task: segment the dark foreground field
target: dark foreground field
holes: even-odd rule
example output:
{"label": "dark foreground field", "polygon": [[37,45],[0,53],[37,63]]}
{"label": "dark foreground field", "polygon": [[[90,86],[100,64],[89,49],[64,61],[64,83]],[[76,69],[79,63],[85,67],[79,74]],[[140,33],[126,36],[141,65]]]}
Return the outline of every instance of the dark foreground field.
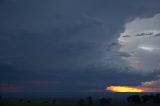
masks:
{"label": "dark foreground field", "polygon": [[[69,103],[65,102],[67,103],[63,102],[55,103],[56,104],[51,103],[47,103],[37,102],[29,103],[23,102],[25,103],[19,102],[8,102],[6,101],[2,103],[1,102],[0,106],[81,106],[76,103]],[[154,103],[145,103],[133,104],[129,104],[126,102],[122,102],[124,103],[117,103],[107,104],[103,106],[160,106],[160,104]],[[96,103],[93,105],[91,106],[102,106],[100,104]],[[90,106],[88,105],[82,105],[85,106]]]}
{"label": "dark foreground field", "polygon": [[76,97],[59,99],[57,98],[49,98],[51,97],[43,98],[1,98],[0,101],[0,106],[160,106],[160,94],[156,93],[158,94],[149,93],[151,94],[130,94],[126,96],[124,95],[126,94],[120,94],[120,96],[121,97],[118,97],[119,94],[115,94],[117,95],[113,97],[94,97],[90,96],[81,98],[76,98]]}

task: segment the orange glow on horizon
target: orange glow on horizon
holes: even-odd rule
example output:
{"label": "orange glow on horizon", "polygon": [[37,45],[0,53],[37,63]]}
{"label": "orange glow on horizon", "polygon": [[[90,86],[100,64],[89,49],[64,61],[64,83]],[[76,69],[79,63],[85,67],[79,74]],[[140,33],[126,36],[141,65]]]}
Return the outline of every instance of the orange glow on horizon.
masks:
{"label": "orange glow on horizon", "polygon": [[123,86],[108,86],[110,87],[106,87],[106,91],[107,90],[114,92],[144,92],[146,91],[142,88],[137,87]]}

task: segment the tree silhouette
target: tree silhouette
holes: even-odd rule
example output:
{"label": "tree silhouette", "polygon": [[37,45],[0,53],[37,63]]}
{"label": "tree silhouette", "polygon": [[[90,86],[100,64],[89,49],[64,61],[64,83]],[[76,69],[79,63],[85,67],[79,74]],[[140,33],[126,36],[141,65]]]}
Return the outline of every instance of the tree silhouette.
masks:
{"label": "tree silhouette", "polygon": [[54,100],[53,98],[52,103],[55,104],[56,102],[55,98]]}
{"label": "tree silhouette", "polygon": [[78,103],[79,106],[85,106],[85,100],[84,99],[80,99],[80,101]]}
{"label": "tree silhouette", "polygon": [[152,95],[154,94],[150,95],[145,95],[141,96],[143,103],[151,102],[156,103],[160,103],[160,94]]}
{"label": "tree silhouette", "polygon": [[0,96],[0,106],[3,106],[2,96]]}
{"label": "tree silhouette", "polygon": [[145,103],[150,100],[150,96],[148,95],[144,95],[142,96],[141,96],[143,104],[144,103]]}
{"label": "tree silhouette", "polygon": [[31,103],[31,100],[27,100],[27,103]]}
{"label": "tree silhouette", "polygon": [[139,95],[132,95],[127,98],[128,103],[132,103],[136,104],[141,102],[141,99]]}
{"label": "tree silhouette", "polygon": [[100,101],[100,105],[103,106],[105,106],[106,102],[106,98],[102,98],[98,101]]}
{"label": "tree silhouette", "polygon": [[88,102],[89,106],[92,106],[93,105],[93,101],[91,96],[90,96],[86,99],[88,99]]}
{"label": "tree silhouette", "polygon": [[21,99],[20,98],[19,102],[23,102],[25,100]]}
{"label": "tree silhouette", "polygon": [[155,101],[156,103],[160,103],[160,94],[156,94],[155,97]]}
{"label": "tree silhouette", "polygon": [[106,98],[106,103],[109,104],[111,104],[112,98],[108,98],[107,100]]}
{"label": "tree silhouette", "polygon": [[152,102],[156,102],[157,100],[157,99],[156,95],[152,95],[154,94],[150,95],[145,95],[141,96],[142,100],[143,103]]}
{"label": "tree silhouette", "polygon": [[47,101],[47,100],[43,102],[45,103],[50,103]]}
{"label": "tree silhouette", "polygon": [[111,104],[112,98],[106,98],[108,99],[104,98],[102,98],[98,101],[100,101],[100,105],[102,106],[106,106],[104,105],[109,104],[107,105]]}

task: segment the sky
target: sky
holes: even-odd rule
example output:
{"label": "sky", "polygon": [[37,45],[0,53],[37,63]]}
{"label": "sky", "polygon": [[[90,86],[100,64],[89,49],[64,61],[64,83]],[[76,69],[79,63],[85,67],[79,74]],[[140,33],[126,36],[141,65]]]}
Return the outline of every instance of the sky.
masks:
{"label": "sky", "polygon": [[112,85],[136,86],[149,87],[160,89],[160,4],[160,0],[1,0],[0,3],[0,69],[0,93],[4,95],[11,94],[38,94],[43,93],[48,94],[52,93],[57,95],[74,94],[79,94],[89,92],[107,92],[104,87]]}

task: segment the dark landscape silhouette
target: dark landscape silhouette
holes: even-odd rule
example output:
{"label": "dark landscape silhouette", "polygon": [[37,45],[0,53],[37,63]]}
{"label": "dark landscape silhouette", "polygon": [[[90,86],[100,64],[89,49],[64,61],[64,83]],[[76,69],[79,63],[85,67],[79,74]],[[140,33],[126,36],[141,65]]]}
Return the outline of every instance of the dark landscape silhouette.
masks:
{"label": "dark landscape silhouette", "polygon": [[51,98],[39,100],[29,99],[23,99],[21,98],[17,100],[9,100],[2,97],[0,97],[0,106],[159,106],[160,104],[160,94],[156,93],[158,94],[146,94],[142,95],[134,94],[129,96],[123,101],[114,100],[114,98],[107,97],[103,97],[99,99],[95,99],[94,97],[90,96],[85,98],[81,98],[81,99],[74,101],[76,100],[63,101],[65,100],[58,100]]}

